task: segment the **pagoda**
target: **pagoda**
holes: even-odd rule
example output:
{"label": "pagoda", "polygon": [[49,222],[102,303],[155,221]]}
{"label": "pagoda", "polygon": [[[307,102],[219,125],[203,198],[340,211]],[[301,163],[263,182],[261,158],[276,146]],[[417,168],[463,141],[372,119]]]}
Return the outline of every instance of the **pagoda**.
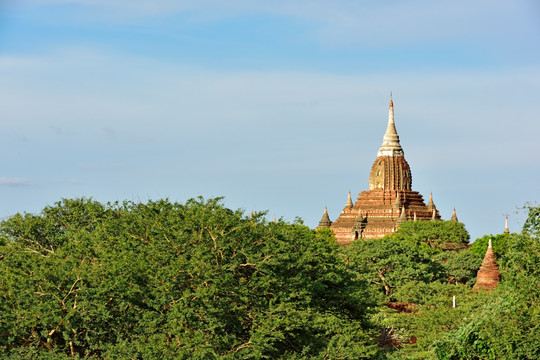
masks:
{"label": "pagoda", "polygon": [[424,202],[422,195],[418,192],[412,190],[412,174],[401,147],[394,120],[394,107],[392,98],[390,99],[388,125],[375,161],[371,169],[369,180],[369,190],[360,192],[353,204],[349,190],[348,199],[340,215],[334,222],[330,221],[326,208],[322,219],[317,228],[328,227],[334,231],[338,244],[347,245],[357,239],[372,239],[381,238],[394,232],[402,222],[410,220],[439,220],[440,216],[434,204],[432,194],[427,206]]}
{"label": "pagoda", "polygon": [[481,266],[479,270],[477,275],[477,279],[473,289],[477,291],[481,289],[488,291],[490,291],[496,288],[501,278],[501,276],[497,265],[492,247],[492,242],[490,238],[484,259]]}

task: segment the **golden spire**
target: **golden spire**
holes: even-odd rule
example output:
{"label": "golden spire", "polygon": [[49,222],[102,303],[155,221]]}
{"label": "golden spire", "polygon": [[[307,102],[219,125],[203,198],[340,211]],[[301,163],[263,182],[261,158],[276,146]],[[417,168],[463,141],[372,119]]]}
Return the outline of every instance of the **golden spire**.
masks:
{"label": "golden spire", "polygon": [[504,233],[507,234],[509,233],[508,222],[508,215],[506,215],[505,224],[505,226]]}
{"label": "golden spire", "polygon": [[389,116],[387,128],[385,134],[383,138],[383,142],[378,152],[377,156],[389,156],[402,155],[404,154],[399,141],[399,137],[396,130],[394,119],[394,109],[392,97],[391,97],[389,105]]}

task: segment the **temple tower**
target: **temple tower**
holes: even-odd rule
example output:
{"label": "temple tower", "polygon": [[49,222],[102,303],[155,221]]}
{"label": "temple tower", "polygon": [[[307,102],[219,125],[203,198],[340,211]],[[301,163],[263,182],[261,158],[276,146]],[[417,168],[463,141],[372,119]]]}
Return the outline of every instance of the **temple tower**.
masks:
{"label": "temple tower", "polygon": [[[347,245],[358,238],[367,239],[380,238],[395,231],[400,224],[411,219],[420,220],[441,219],[431,196],[429,206],[425,205],[422,195],[412,189],[412,175],[409,165],[405,159],[404,154],[396,128],[394,117],[394,102],[390,98],[388,121],[383,140],[371,169],[368,190],[358,194],[356,201],[353,205],[349,194],[349,198],[339,217],[328,226],[333,230],[340,245]],[[323,223],[329,223],[325,220],[319,223],[319,227]]]}

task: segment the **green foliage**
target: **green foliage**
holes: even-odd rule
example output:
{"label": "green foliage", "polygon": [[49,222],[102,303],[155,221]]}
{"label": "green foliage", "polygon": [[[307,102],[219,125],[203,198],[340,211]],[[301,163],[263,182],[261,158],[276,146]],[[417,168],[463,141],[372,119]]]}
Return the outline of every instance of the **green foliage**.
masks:
{"label": "green foliage", "polygon": [[503,280],[494,292],[484,295],[489,297],[482,309],[471,316],[470,320],[457,329],[448,333],[446,337],[434,345],[435,352],[440,359],[538,359],[540,355],[540,343],[537,338],[540,327],[540,269],[540,245],[538,241],[525,235],[513,235],[509,239],[507,252],[501,257],[500,266]]}
{"label": "green foliage", "polygon": [[358,273],[360,278],[376,286],[387,296],[391,296],[397,288],[411,281],[429,282],[444,278],[444,268],[440,263],[432,261],[430,248],[426,245],[409,240],[399,240],[392,237],[388,237],[379,240],[359,241],[352,243],[348,250],[349,266]]}
{"label": "green foliage", "polygon": [[398,240],[407,240],[426,243],[433,248],[439,248],[444,250],[461,249],[468,244],[470,237],[463,223],[451,221],[406,221],[401,224],[396,232],[389,237]]}
{"label": "green foliage", "polygon": [[482,263],[483,257],[470,250],[466,250],[458,252],[441,252],[434,257],[434,260],[442,262],[443,266],[444,266],[448,282],[455,284],[466,284],[472,287],[476,281],[477,273]]}
{"label": "green foliage", "polygon": [[482,257],[485,256],[486,251],[488,247],[488,243],[491,238],[492,242],[492,246],[494,254],[497,259],[501,258],[507,251],[510,239],[511,234],[499,234],[497,235],[485,235],[475,240],[471,247],[471,251]]}
{"label": "green foliage", "polygon": [[337,244],[335,234],[330,228],[324,227],[323,228],[315,230],[315,235],[317,238],[335,245]]}
{"label": "green foliage", "polygon": [[[405,339],[415,339],[413,343],[405,342],[400,350],[385,355],[390,359],[433,359],[435,355],[432,348],[432,344],[452,330],[458,329],[462,323],[484,305],[487,294],[474,296],[469,286],[437,282],[428,283],[420,282],[410,282],[399,289],[395,295],[396,301],[416,304],[412,309],[414,313],[400,313],[386,308],[374,317],[374,321],[385,327],[392,327]],[[456,308],[452,308],[452,296],[456,296]]]}
{"label": "green foliage", "polygon": [[540,206],[535,206],[529,203],[524,206],[524,209],[528,211],[528,216],[524,223],[523,228],[523,232],[524,232],[537,239],[540,239]]}
{"label": "green foliage", "polygon": [[0,354],[2,358],[44,359],[76,357],[103,358],[223,359],[370,358],[377,353],[368,316],[373,305],[365,284],[348,270],[329,234],[315,232],[300,224],[266,223],[262,212],[246,218],[242,212],[225,208],[218,199],[205,200],[198,198],[181,205],[164,200],[142,204],[128,202],[103,205],[87,199],[65,200],[45,209],[38,215],[15,215],[0,224],[0,293]]}

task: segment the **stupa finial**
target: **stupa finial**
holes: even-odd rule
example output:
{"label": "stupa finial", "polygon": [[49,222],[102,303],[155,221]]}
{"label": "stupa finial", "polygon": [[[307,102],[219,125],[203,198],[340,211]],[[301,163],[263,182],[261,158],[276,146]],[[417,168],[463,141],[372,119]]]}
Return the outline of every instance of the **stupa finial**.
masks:
{"label": "stupa finial", "polygon": [[504,233],[507,234],[509,233],[508,222],[508,215],[506,215],[505,222],[505,226]]}

